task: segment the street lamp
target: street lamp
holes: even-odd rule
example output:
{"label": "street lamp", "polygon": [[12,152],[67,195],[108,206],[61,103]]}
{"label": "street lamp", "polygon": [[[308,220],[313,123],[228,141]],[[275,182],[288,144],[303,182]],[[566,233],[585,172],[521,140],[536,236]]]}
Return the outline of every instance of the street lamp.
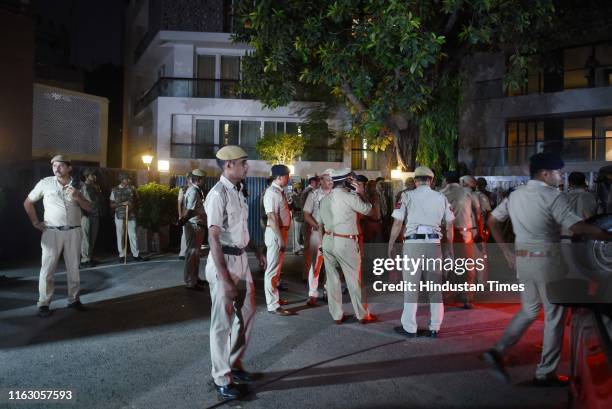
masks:
{"label": "street lamp", "polygon": [[150,166],[152,162],[153,158],[153,156],[148,154],[144,154],[143,156],[142,154],[142,160],[143,162],[146,166],[147,167],[147,171],[150,171]]}

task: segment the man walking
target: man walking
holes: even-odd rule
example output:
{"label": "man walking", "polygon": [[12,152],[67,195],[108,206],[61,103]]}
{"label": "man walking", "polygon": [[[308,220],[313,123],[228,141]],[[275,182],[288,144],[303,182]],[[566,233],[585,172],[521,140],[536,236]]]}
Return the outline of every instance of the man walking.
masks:
{"label": "man walking", "polygon": [[212,304],[211,311],[210,344],[213,380],[220,399],[234,399],[241,396],[242,392],[234,382],[248,383],[252,378],[242,365],[242,359],[249,341],[253,321],[256,310],[254,285],[245,249],[247,245],[256,251],[260,267],[265,268],[265,258],[257,250],[250,240],[248,229],[248,206],[240,184],[248,172],[247,153],[238,146],[229,145],[221,148],[216,155],[218,165],[222,172],[219,182],[211,189],[205,200],[204,207],[207,217],[210,251],[206,265],[206,278],[209,283]]}
{"label": "man walking", "polygon": [[[127,244],[124,245],[125,233],[125,228],[127,228],[131,252],[134,260],[139,261],[145,261],[145,259],[139,256],[139,250],[136,229],[136,217],[137,195],[135,187],[131,183],[131,179],[128,173],[122,172],[119,176],[120,184],[112,189],[110,197],[110,207],[115,210],[115,220],[117,243],[119,254],[119,262],[123,263],[125,259]],[[127,227],[126,224],[126,210],[127,212]]]}
{"label": "man walking", "polygon": [[[388,257],[393,258],[393,246],[404,225],[404,236],[403,254],[411,259],[438,260],[442,258],[441,244],[442,228],[445,227],[448,243],[453,243],[453,222],[455,218],[447,198],[441,193],[430,189],[435,174],[428,167],[416,167],[414,176],[416,188],[403,194],[392,215],[394,220],[388,245]],[[416,316],[418,305],[418,291],[405,291],[403,312],[401,318],[401,326],[395,327],[395,331],[409,338],[417,337],[417,325]],[[444,317],[444,306],[441,292],[429,291],[430,311],[430,322],[427,336],[431,338],[437,338]],[[426,272],[426,282],[441,283],[443,275],[441,268],[434,263],[430,266],[419,266],[413,271],[403,270],[403,280],[412,284],[418,289],[423,273]]]}
{"label": "man walking", "polygon": [[81,232],[82,236],[81,249],[81,267],[91,267],[95,266],[93,255],[95,245],[99,229],[99,218],[101,206],[101,192],[99,187],[96,183],[97,175],[95,168],[86,168],[82,173],[85,179],[84,183],[81,188],[81,194],[91,205],[91,211],[82,211],[81,224]]}
{"label": "man walking", "polygon": [[[54,290],[54,275],[60,255],[63,252],[67,272],[68,290],[68,307],[81,311],[85,309],[79,300],[80,284],[79,263],[81,243],[81,209],[91,212],[91,205],[74,186],[73,180],[70,174],[72,169],[70,158],[63,155],[56,155],[51,160],[54,176],[44,178],[37,183],[24,202],[24,208],[33,226],[42,232],[41,241],[42,254],[39,286],[38,315],[42,318],[48,317],[51,313],[49,307]],[[34,204],[42,198],[44,210],[43,221],[39,220]]]}
{"label": "man walking", "polygon": [[[353,181],[350,168],[332,171],[333,190],[321,200],[320,209],[321,225],[320,229],[323,234],[322,247],[327,277],[328,306],[330,313],[336,324],[341,324],[345,319],[342,306],[342,296],[338,266],[343,271],[355,314],[360,323],[364,324],[376,321],[376,316],[370,313],[364,298],[361,273],[362,257],[359,240],[358,214],[368,215],[373,206],[365,200],[363,186]],[[355,193],[351,193],[350,189],[354,189]]]}
{"label": "man walking", "polygon": [[[530,157],[530,169],[531,179],[526,185],[520,186],[495,208],[489,218],[489,225],[493,236],[511,266],[516,268],[519,281],[525,286],[521,294],[521,310],[514,317],[495,346],[483,355],[483,359],[489,363],[507,380],[509,379],[504,367],[502,359],[504,352],[519,340],[539,314],[541,308],[544,308],[544,333],[541,359],[536,369],[534,381],[535,386],[566,386],[568,381],[567,377],[555,374],[561,357],[565,315],[564,307],[554,304],[549,301],[547,284],[563,276],[563,267],[560,247],[561,227],[567,228],[573,233],[597,240],[611,240],[612,235],[596,227],[583,222],[581,218],[572,211],[566,194],[561,193],[557,188],[562,180],[561,170],[565,163],[554,153],[540,153]],[[500,224],[510,218],[516,236],[514,253],[505,245]]]}
{"label": "man walking", "polygon": [[290,171],[288,167],[284,165],[274,165],[271,170],[272,176],[274,179],[271,185],[266,191],[264,197],[264,207],[267,218],[267,224],[265,232],[265,242],[267,249],[267,267],[264,278],[265,292],[267,308],[268,312],[282,316],[295,315],[280,306],[288,304],[288,301],[279,298],[278,284],[280,279],[283,259],[288,242],[288,233],[291,221],[291,216],[287,199],[283,189],[288,185]]}

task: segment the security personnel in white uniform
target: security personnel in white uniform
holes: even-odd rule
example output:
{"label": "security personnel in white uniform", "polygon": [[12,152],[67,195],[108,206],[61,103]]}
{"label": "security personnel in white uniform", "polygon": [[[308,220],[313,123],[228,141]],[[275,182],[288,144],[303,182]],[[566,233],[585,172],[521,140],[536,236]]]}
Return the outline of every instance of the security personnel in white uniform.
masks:
{"label": "security personnel in white uniform", "polygon": [[222,171],[219,182],[209,191],[204,203],[208,226],[210,251],[206,264],[206,278],[209,283],[212,304],[211,311],[210,344],[213,380],[220,398],[233,399],[241,396],[243,392],[234,382],[248,383],[252,376],[242,367],[242,359],[249,341],[256,308],[255,299],[255,290],[246,252],[247,245],[256,251],[260,266],[265,268],[265,257],[260,254],[250,240],[248,229],[248,207],[241,183],[248,173],[247,153],[241,148],[232,144],[221,148],[216,154],[217,162]]}
{"label": "security personnel in white uniform", "polygon": [[352,173],[350,168],[332,171],[333,190],[320,201],[321,232],[323,232],[322,247],[327,277],[328,306],[330,313],[336,324],[341,324],[345,318],[342,307],[342,294],[338,266],[342,271],[345,278],[355,314],[360,323],[364,324],[377,321],[376,315],[370,314],[362,285],[362,256],[359,244],[359,237],[358,214],[368,215],[373,206],[365,200],[363,187],[352,180]]}
{"label": "security personnel in white uniform", "polygon": [[[453,243],[453,222],[455,218],[448,200],[445,195],[430,189],[434,174],[429,168],[421,166],[415,169],[415,189],[403,193],[392,215],[394,219],[388,246],[389,259],[393,256],[393,246],[404,225],[404,235],[403,254],[410,258],[441,259],[442,253],[440,242],[442,237],[442,227],[445,227],[446,236],[449,243]],[[395,331],[409,338],[417,337],[417,325],[416,316],[418,305],[418,290],[422,275],[425,271],[427,281],[441,283],[444,274],[435,264],[425,269],[421,267],[414,271],[403,270],[403,280],[410,283],[414,283],[416,291],[405,291],[404,306],[401,320],[402,326],[395,327]],[[441,292],[429,292],[430,312],[430,322],[427,337],[437,338],[444,316],[444,306]]]}
{"label": "security personnel in white uniform", "polygon": [[304,221],[307,225],[307,232],[305,235],[305,250],[304,255],[309,289],[307,305],[312,307],[316,305],[319,294],[318,289],[320,271],[324,260],[321,248],[322,238],[318,223],[320,206],[321,200],[330,193],[333,186],[331,176],[332,169],[328,169],[324,173],[320,175],[320,186],[312,191],[307,195],[303,209],[304,215]]}
{"label": "security personnel in white uniform", "polygon": [[194,169],[191,173],[190,180],[190,184],[184,196],[183,206],[180,217],[179,224],[184,226],[183,230],[186,242],[184,273],[184,279],[186,288],[190,290],[203,291],[203,280],[199,280],[200,250],[203,242],[205,229],[207,228],[204,207],[204,195],[202,189],[206,172],[200,169]]}
{"label": "security personnel in white uniform", "polygon": [[[560,360],[564,327],[564,307],[550,303],[548,296],[547,283],[557,281],[563,274],[559,241],[562,226],[577,234],[597,240],[611,240],[612,234],[581,221],[582,219],[572,211],[566,194],[561,193],[557,188],[562,180],[563,161],[557,155],[550,153],[541,153],[530,157],[530,167],[531,179],[526,185],[519,187],[493,211],[489,219],[489,225],[494,238],[512,267],[516,264],[518,278],[525,288],[521,293],[521,311],[516,314],[495,346],[483,355],[483,359],[494,366],[505,379],[509,379],[503,365],[502,354],[519,340],[539,314],[540,309],[544,307],[544,331],[542,357],[536,369],[534,383],[538,386],[563,386],[567,384],[567,377],[555,374]],[[516,236],[514,253],[504,244],[500,223],[510,218]]]}
{"label": "security personnel in white uniform", "polygon": [[93,267],[95,263],[93,259],[93,253],[99,229],[99,222],[101,207],[101,192],[99,187],[96,183],[97,173],[94,168],[86,168],[82,173],[85,180],[81,187],[81,193],[86,200],[91,203],[91,212],[83,211],[81,219],[81,233],[82,237],[81,248],[81,267]]}
{"label": "security personnel in white uniform", "polygon": [[283,309],[280,305],[285,305],[289,302],[279,298],[278,284],[280,280],[283,259],[288,242],[288,233],[291,222],[291,215],[288,202],[283,189],[288,185],[290,170],[286,165],[274,165],[271,170],[273,181],[270,187],[266,190],[263,200],[264,207],[267,218],[267,224],[264,237],[267,250],[267,268],[264,275],[265,294],[268,312],[282,316],[294,315],[291,311]]}
{"label": "security personnel in white uniform", "polygon": [[[68,290],[68,307],[78,310],[85,310],[79,299],[80,285],[79,265],[81,249],[81,209],[91,212],[91,205],[75,187],[70,174],[72,168],[70,158],[63,155],[56,155],[51,160],[54,176],[44,178],[37,183],[24,202],[24,208],[33,226],[42,232],[41,240],[42,256],[39,283],[38,315],[42,318],[48,317],[51,313],[49,306],[54,290],[54,274],[60,256],[63,252],[67,272]],[[34,204],[42,198],[44,210],[43,221],[39,220]]]}

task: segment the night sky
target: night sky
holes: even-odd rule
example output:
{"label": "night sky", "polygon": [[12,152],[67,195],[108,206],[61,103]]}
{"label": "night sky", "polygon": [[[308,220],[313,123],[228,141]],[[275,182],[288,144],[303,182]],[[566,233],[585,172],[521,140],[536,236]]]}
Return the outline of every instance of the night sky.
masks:
{"label": "night sky", "polygon": [[81,68],[90,69],[97,65],[109,62],[120,66],[122,62],[122,21],[126,0],[104,0],[100,1],[82,0],[33,0],[32,4],[36,14],[40,15],[43,20],[51,20],[57,25],[65,25],[71,34],[71,44],[70,63]]}

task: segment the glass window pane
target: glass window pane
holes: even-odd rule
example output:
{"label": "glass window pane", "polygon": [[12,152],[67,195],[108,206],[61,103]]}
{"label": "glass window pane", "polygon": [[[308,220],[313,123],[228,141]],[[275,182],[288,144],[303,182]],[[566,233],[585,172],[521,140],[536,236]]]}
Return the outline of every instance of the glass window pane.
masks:
{"label": "glass window pane", "polygon": [[268,121],[264,122],[264,136],[273,134],[272,135],[276,134],[276,122],[273,122]]}
{"label": "glass window pane", "polygon": [[603,66],[608,66],[612,65],[612,44],[602,44],[595,47],[595,57],[598,63]]}
{"label": "glass window pane", "polygon": [[526,139],[527,141],[526,134],[526,123],[524,122],[519,122],[518,125],[518,145],[522,145],[526,144]]}
{"label": "glass window pane", "polygon": [[596,144],[597,154],[597,160],[604,160],[608,161],[612,160],[612,116],[606,116],[602,117],[595,117],[595,138],[599,138]]}
{"label": "glass window pane", "polygon": [[567,71],[564,72],[564,89],[568,89],[583,88],[588,87],[587,71],[583,69]]}
{"label": "glass window pane", "polygon": [[294,122],[287,122],[286,125],[286,133],[289,134],[299,134],[298,129],[298,123]]}
{"label": "glass window pane", "polygon": [[528,125],[527,132],[527,144],[532,146],[535,142],[536,136],[536,123],[532,121],[531,121],[526,125]]}
{"label": "glass window pane", "polygon": [[542,121],[538,121],[537,124],[537,140],[539,141],[543,141],[544,139],[544,122]]}
{"label": "glass window pane", "polygon": [[518,145],[517,134],[517,123],[515,122],[508,122],[507,126],[508,128],[507,133],[508,131],[507,138],[507,145],[510,146],[514,146]]}
{"label": "glass window pane", "polygon": [[215,97],[215,55],[198,55],[197,60],[197,97],[208,97],[212,98]]}
{"label": "glass window pane", "polygon": [[585,46],[583,47],[572,48],[564,50],[564,68],[567,72],[567,70],[581,69],[585,68],[585,64],[587,60],[592,53],[592,46]]}
{"label": "glass window pane", "polygon": [[201,119],[196,121],[195,150],[195,158],[214,158],[215,153],[216,151],[214,143],[214,120],[203,120]]}
{"label": "glass window pane", "polygon": [[285,123],[283,122],[276,122],[276,125],[277,129],[276,133],[279,134],[285,133]]}
{"label": "glass window pane", "polygon": [[238,80],[240,79],[240,56],[221,56],[221,79],[225,79]]}
{"label": "glass window pane", "polygon": [[541,92],[539,78],[539,73],[535,72],[537,73],[531,74],[528,77],[527,89],[528,93],[537,93]]}
{"label": "glass window pane", "polygon": [[241,130],[240,145],[247,153],[251,159],[257,159],[258,157],[257,152],[255,147],[257,142],[260,138],[261,132],[261,121],[241,121]]}
{"label": "glass window pane", "polygon": [[235,121],[219,120],[219,141],[221,146],[228,145],[239,145],[239,121]]}
{"label": "glass window pane", "polygon": [[592,138],[592,122],[591,118],[574,118],[572,119],[564,119],[564,139],[587,138]]}

